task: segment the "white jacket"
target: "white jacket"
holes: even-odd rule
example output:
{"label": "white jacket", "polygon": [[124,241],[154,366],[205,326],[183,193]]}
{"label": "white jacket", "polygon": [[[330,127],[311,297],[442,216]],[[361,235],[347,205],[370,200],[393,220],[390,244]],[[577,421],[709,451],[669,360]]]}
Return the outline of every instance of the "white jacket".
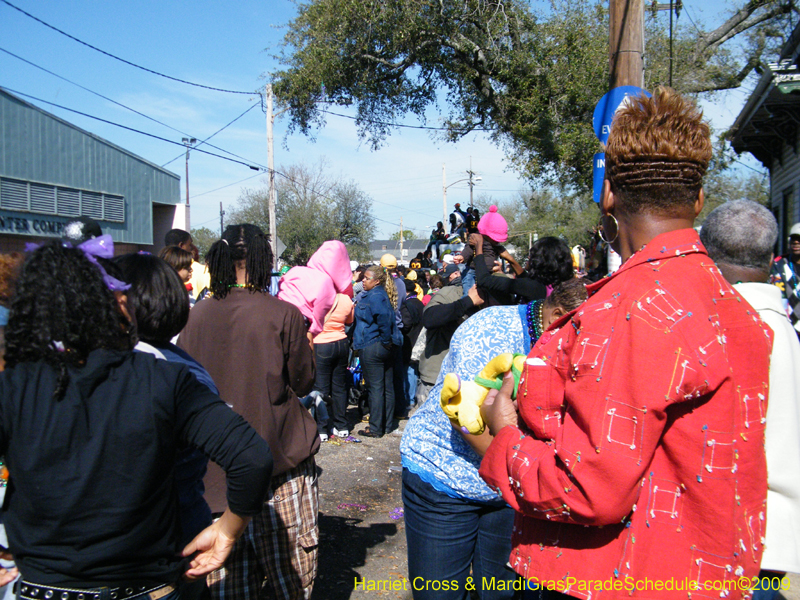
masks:
{"label": "white jacket", "polygon": [[766,452],[768,472],[767,527],[761,568],[775,571],[800,573],[800,342],[785,313],[780,290],[776,286],[764,283],[741,283],[734,286],[775,333],[770,365],[769,394],[766,429]]}

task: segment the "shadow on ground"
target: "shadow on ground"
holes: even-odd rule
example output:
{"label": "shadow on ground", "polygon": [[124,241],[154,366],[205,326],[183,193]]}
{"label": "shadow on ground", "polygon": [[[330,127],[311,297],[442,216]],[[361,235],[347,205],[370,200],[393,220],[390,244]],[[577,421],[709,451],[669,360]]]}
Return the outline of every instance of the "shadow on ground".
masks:
{"label": "shadow on ground", "polygon": [[364,567],[371,549],[383,544],[390,538],[397,534],[398,528],[394,523],[373,523],[365,526],[362,519],[349,517],[320,514],[319,520],[320,530],[320,541],[319,556],[320,566],[324,565],[328,568],[321,569],[315,584],[312,600],[348,600],[354,592],[355,579],[362,579],[357,569]]}

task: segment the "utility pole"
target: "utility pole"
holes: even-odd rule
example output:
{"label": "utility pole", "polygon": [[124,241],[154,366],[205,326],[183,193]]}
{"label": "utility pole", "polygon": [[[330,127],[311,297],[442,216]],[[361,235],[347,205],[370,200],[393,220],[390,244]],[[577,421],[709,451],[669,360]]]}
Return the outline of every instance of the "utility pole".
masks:
{"label": "utility pole", "polygon": [[470,168],[467,172],[469,177],[470,199],[470,211],[473,207],[473,188],[482,178],[476,175],[472,169],[472,165],[471,156],[470,157]]}
{"label": "utility pole", "polygon": [[187,230],[189,227],[190,220],[189,215],[190,202],[189,189],[189,170],[188,166],[190,149],[197,142],[196,138],[187,138],[182,138],[182,142],[186,147],[186,205],[187,217],[186,221]]}
{"label": "utility pole", "polygon": [[442,167],[443,177],[443,220],[442,222],[444,227],[446,227],[447,221],[447,209],[446,192],[447,188],[446,181],[446,173],[445,166],[444,162]]}
{"label": "utility pole", "polygon": [[273,251],[273,271],[277,268],[278,253],[277,248],[276,205],[276,196],[274,162],[273,135],[273,94],[271,84],[267,84],[265,92],[266,98],[266,126],[267,130],[269,185],[268,208],[269,215],[270,241]]}
{"label": "utility pole", "polygon": [[403,219],[401,216],[400,221],[400,259],[402,262],[403,254],[404,235],[403,224]]}
{"label": "utility pole", "polygon": [[682,0],[670,0],[669,4],[663,3],[658,3],[653,6],[654,10],[659,11],[668,10],[670,15],[669,34],[669,86],[673,87],[673,64],[674,60],[673,45],[674,32],[673,17],[674,12],[674,20],[676,23],[679,18],[682,7]]}
{"label": "utility pole", "polygon": [[224,231],[224,225],[223,218],[225,214],[223,207],[222,202],[220,202],[220,235],[221,237]]}
{"label": "utility pole", "polygon": [[610,0],[609,17],[609,89],[627,85],[643,87],[644,19],[643,0]]}

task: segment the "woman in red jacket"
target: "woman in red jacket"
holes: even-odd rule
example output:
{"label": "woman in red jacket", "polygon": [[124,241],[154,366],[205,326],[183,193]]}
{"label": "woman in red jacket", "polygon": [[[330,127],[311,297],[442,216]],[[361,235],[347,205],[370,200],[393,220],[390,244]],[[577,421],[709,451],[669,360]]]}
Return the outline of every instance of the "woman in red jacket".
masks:
{"label": "woman in red jacket", "polygon": [[651,98],[633,97],[616,114],[606,150],[606,181],[601,205],[604,236],[624,261],[618,272],[588,287],[589,300],[555,325],[560,331],[543,337],[530,353],[521,378],[517,399],[519,417],[504,393],[484,408],[493,440],[481,463],[480,475],[517,511],[510,564],[537,597],[540,591],[582,598],[600,596],[606,598],[744,597],[743,580],[759,574],[767,487],[763,419],[767,400],[771,335],[753,310],[721,276],[692,226],[703,205],[702,180],[712,153],[709,131],[699,110],[672,90],[658,89]]}

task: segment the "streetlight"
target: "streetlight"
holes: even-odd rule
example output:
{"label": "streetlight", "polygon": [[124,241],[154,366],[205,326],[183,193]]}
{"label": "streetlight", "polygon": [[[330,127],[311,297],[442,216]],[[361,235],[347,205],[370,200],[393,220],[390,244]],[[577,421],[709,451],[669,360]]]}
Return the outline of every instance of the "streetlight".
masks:
{"label": "streetlight", "polygon": [[470,170],[466,172],[470,177],[458,180],[448,185],[446,183],[445,166],[443,163],[443,224],[447,222],[447,204],[446,197],[447,189],[455,184],[467,181],[469,182],[470,192],[470,209],[473,205],[473,188],[478,182],[482,180],[482,177],[476,176],[474,171]]}
{"label": "streetlight", "polygon": [[189,171],[188,167],[189,155],[190,150],[197,142],[197,138],[189,138],[183,137],[182,142],[186,147],[186,205],[188,209],[190,203],[189,196]]}

